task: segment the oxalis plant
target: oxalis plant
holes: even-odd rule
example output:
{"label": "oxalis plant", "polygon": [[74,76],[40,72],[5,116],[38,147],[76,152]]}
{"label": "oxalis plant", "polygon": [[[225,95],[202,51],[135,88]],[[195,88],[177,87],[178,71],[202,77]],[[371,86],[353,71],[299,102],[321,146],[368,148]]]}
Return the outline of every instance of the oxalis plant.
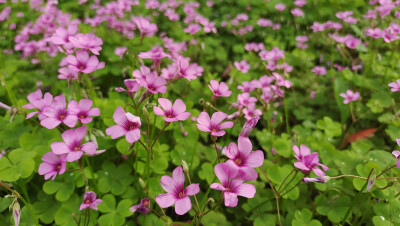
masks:
{"label": "oxalis plant", "polygon": [[397,103],[400,89],[399,68],[400,1],[384,0],[356,1],[302,0],[288,1],[239,0],[177,1],[173,0],[61,1],[52,0],[0,1],[0,225],[11,225],[273,225],[400,225],[399,175],[400,151],[394,149],[400,145],[400,113]]}

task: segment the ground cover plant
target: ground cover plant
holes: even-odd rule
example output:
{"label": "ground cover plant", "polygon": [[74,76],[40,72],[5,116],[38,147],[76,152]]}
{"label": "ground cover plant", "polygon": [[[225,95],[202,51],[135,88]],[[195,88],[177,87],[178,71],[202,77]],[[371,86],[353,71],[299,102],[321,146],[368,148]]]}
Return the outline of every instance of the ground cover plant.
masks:
{"label": "ground cover plant", "polygon": [[399,183],[400,159],[400,110],[397,106],[400,88],[399,66],[400,1],[384,0],[269,0],[213,0],[203,1],[171,0],[0,0],[0,221],[2,225],[318,225],[400,225]]}

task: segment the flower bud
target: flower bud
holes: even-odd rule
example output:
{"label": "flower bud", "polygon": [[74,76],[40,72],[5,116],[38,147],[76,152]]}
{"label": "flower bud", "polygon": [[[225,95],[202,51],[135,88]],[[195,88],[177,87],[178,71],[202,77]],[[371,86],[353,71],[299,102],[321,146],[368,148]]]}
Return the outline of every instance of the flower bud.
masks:
{"label": "flower bud", "polygon": [[148,117],[149,119],[149,114],[146,108],[147,107],[143,107],[142,109],[143,113],[147,119]]}
{"label": "flower bud", "polygon": [[17,200],[14,203],[12,208],[14,220],[15,225],[18,226],[20,222],[20,218],[21,212],[20,206]]}
{"label": "flower bud", "polygon": [[321,177],[311,178],[302,178],[302,181],[306,183],[315,182],[320,183],[324,183],[328,181],[329,179],[330,181],[330,177],[328,176],[319,176]]}
{"label": "flower bud", "polygon": [[138,180],[141,186],[141,187],[145,189],[146,188],[146,184],[145,183],[142,179],[143,178],[138,177],[140,178]]}
{"label": "flower bud", "polygon": [[376,178],[376,172],[375,168],[373,168],[370,173],[369,177],[368,178],[368,182],[366,191],[369,192],[373,185],[374,185]]}
{"label": "flower bud", "polygon": [[216,202],[215,201],[213,198],[209,198],[207,202],[212,203]]}
{"label": "flower bud", "polygon": [[188,173],[189,169],[187,163],[183,160],[182,159],[182,163],[183,171],[186,173]]}

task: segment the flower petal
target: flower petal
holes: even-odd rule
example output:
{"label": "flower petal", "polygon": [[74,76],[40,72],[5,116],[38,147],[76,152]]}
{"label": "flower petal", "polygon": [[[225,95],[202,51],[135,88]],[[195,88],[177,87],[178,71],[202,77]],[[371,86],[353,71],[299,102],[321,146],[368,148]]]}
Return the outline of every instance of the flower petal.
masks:
{"label": "flower petal", "polygon": [[170,194],[161,194],[156,197],[156,202],[159,204],[161,208],[166,208],[171,206],[175,203],[175,199],[176,200],[174,196]]}
{"label": "flower petal", "polygon": [[184,193],[186,195],[194,195],[198,193],[199,193],[200,190],[199,185],[198,183],[193,183],[195,184],[191,184],[185,188]]}
{"label": "flower petal", "polygon": [[175,205],[175,212],[179,215],[183,215],[189,211],[192,207],[191,201],[189,197],[187,195],[186,197],[179,199],[176,200]]}

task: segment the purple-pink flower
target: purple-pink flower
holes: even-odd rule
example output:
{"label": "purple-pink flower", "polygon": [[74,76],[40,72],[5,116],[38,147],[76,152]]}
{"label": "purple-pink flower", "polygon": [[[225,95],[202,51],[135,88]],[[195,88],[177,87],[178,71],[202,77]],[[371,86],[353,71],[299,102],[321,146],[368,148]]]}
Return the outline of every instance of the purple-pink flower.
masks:
{"label": "purple-pink flower", "polygon": [[236,178],[239,169],[233,168],[227,163],[219,163],[214,167],[214,171],[219,180],[220,180],[221,184],[217,183],[210,184],[210,188],[224,192],[223,193],[225,206],[229,207],[233,207],[237,206],[238,200],[238,196],[242,196],[248,198],[253,198],[255,194],[256,190],[254,185],[246,183],[240,178]]}
{"label": "purple-pink flower", "polygon": [[146,36],[153,36],[158,29],[156,24],[152,23],[150,23],[147,19],[140,17],[136,17],[132,19],[133,22],[140,31],[141,35],[142,38]]}
{"label": "purple-pink flower", "polygon": [[345,104],[347,104],[353,101],[355,101],[359,99],[360,97],[360,93],[358,92],[354,92],[350,89],[345,92],[347,93],[340,93],[340,96],[344,98],[345,98],[343,102]]}
{"label": "purple-pink flower", "polygon": [[[323,164],[319,163],[319,160],[318,153],[316,152],[310,154],[310,151],[308,147],[304,145],[300,145],[300,149],[296,146],[293,147],[293,151],[294,151],[296,155],[295,156],[298,161],[294,163],[294,166],[299,169],[302,170],[303,173],[308,174],[312,171],[318,176],[323,176],[326,174],[323,172],[329,170],[329,168]],[[320,169],[316,167],[320,167],[324,170],[323,171]]]}
{"label": "purple-pink flower", "polygon": [[79,48],[85,50],[91,51],[93,54],[98,55],[99,55],[99,51],[103,48],[100,46],[104,43],[103,42],[101,38],[97,37],[92,33],[83,34],[81,33],[74,36],[70,36],[69,39],[69,40],[75,48]]}
{"label": "purple-pink flower", "polygon": [[149,210],[150,200],[147,198],[143,198],[145,199],[142,199],[140,204],[134,205],[129,208],[129,210],[133,213],[138,212],[144,215],[146,215]]}
{"label": "purple-pink flower", "polygon": [[179,166],[173,171],[172,178],[166,175],[162,176],[160,181],[162,187],[168,194],[161,194],[156,197],[156,201],[160,206],[162,208],[166,208],[171,206],[175,204],[175,212],[179,215],[183,215],[189,211],[192,207],[191,201],[189,197],[197,194],[200,190],[199,183],[191,184],[185,188],[184,186],[185,178],[182,167]]}
{"label": "purple-pink flower", "polygon": [[82,141],[86,134],[86,126],[82,126],[75,129],[69,129],[62,133],[62,137],[65,142],[52,142],[51,147],[53,153],[58,155],[67,154],[66,161],[71,162],[78,160],[82,157],[83,153],[84,152],[90,155],[96,154],[96,150],[99,146],[93,142],[88,142],[81,145]]}
{"label": "purple-pink flower", "polygon": [[139,79],[140,83],[141,86],[145,87],[148,91],[149,92],[154,94],[159,93],[166,93],[167,89],[166,85],[165,87],[166,82],[165,78],[156,75],[156,73],[149,73],[143,78]]}
{"label": "purple-pink flower", "polygon": [[112,140],[125,135],[126,139],[129,143],[133,143],[139,140],[141,135],[140,132],[139,128],[141,125],[141,121],[139,117],[135,116],[130,113],[125,113],[125,111],[119,105],[115,111],[113,115],[113,119],[118,124],[116,125],[111,126],[106,129],[106,134],[110,136],[111,136]]}
{"label": "purple-pink flower", "polygon": [[233,128],[234,123],[230,121],[222,123],[221,122],[225,119],[227,118],[227,114],[222,112],[215,112],[210,119],[209,114],[206,112],[201,112],[198,118],[197,119],[197,126],[199,130],[206,132],[211,132],[211,136],[218,137],[218,136],[222,136],[226,133],[223,129]]}
{"label": "purple-pink flower", "polygon": [[397,79],[396,82],[389,83],[388,86],[391,87],[391,92],[399,92],[400,90],[400,79]]}
{"label": "purple-pink flower", "polygon": [[[395,156],[395,158],[399,160],[397,162],[396,165],[399,169],[400,167],[400,151],[396,150],[391,153]],[[400,146],[400,139],[396,139],[397,144]]]}
{"label": "purple-pink flower", "polygon": [[85,209],[90,208],[94,210],[97,210],[97,206],[102,203],[102,201],[101,199],[97,199],[97,196],[95,192],[91,191],[87,192],[85,192],[84,196],[84,200],[82,204],[80,206],[80,210],[81,210]]}
{"label": "purple-pink flower", "polygon": [[99,69],[103,69],[105,65],[104,62],[99,62],[98,58],[94,55],[93,55],[89,57],[89,53],[87,51],[83,50],[80,50],[76,51],[76,56],[72,55],[69,55],[66,57],[66,61],[70,69],[78,72],[87,73],[85,74],[91,73]]}
{"label": "purple-pink flower", "polygon": [[246,73],[250,70],[250,66],[246,60],[243,60],[239,62],[235,61],[234,63],[234,67],[235,66],[237,70],[241,71],[242,73]]}
{"label": "purple-pink flower", "polygon": [[190,115],[190,113],[189,112],[185,112],[186,110],[186,106],[184,102],[180,99],[176,100],[173,105],[172,105],[171,101],[165,98],[159,98],[158,101],[161,106],[163,109],[160,108],[156,106],[154,106],[153,110],[156,115],[163,115],[166,122],[170,122],[179,121],[177,120],[183,121],[187,119]]}
{"label": "purple-pink flower", "polygon": [[231,95],[232,91],[230,91],[228,86],[227,86],[225,82],[217,83],[219,82],[215,80],[211,80],[209,85],[208,86],[211,90],[213,93],[213,98],[215,99],[218,97],[228,97]]}
{"label": "purple-pink flower", "polygon": [[52,180],[54,180],[58,174],[60,175],[64,173],[66,169],[66,157],[68,157],[64,154],[60,155],[60,157],[59,157],[55,154],[52,152],[47,152],[47,153],[43,155],[41,159],[44,162],[39,165],[38,173],[41,175],[45,175],[45,180],[47,180],[52,177]]}
{"label": "purple-pink flower", "polygon": [[323,66],[316,66],[310,71],[317,75],[326,75],[327,71],[325,67]]}
{"label": "purple-pink flower", "polygon": [[132,96],[134,92],[136,92],[140,89],[140,85],[137,79],[125,79],[124,82],[126,89],[125,89],[121,87],[117,87],[114,89],[118,92],[127,92],[129,96]]}
{"label": "purple-pink flower", "polygon": [[29,113],[26,117],[26,119],[28,119],[39,113],[38,119],[39,118],[40,120],[46,118],[47,117],[41,113],[45,110],[45,109],[50,107],[53,101],[53,96],[49,93],[48,92],[43,95],[41,90],[39,89],[34,92],[30,93],[27,97],[27,98],[30,103],[23,105],[22,108],[29,109],[38,109],[38,111],[36,111]]}
{"label": "purple-pink flower", "polygon": [[151,59],[156,66],[160,65],[161,59],[167,57],[169,58],[170,56],[164,52],[162,47],[155,47],[150,50],[151,51],[144,52],[140,52],[138,55],[139,58],[146,59]]}
{"label": "purple-pink flower", "polygon": [[251,181],[257,179],[258,175],[254,168],[259,167],[263,164],[264,160],[264,153],[260,150],[252,152],[252,144],[249,138],[243,136],[239,136],[238,141],[238,145],[235,143],[231,143],[226,149],[225,154],[229,159],[226,163],[230,165],[230,167],[235,168],[238,172],[238,177],[244,180]]}
{"label": "purple-pink flower", "polygon": [[90,123],[93,119],[92,117],[95,116],[99,116],[100,112],[99,108],[91,108],[93,101],[89,99],[81,99],[78,104],[78,102],[74,100],[72,100],[68,105],[72,114],[75,114],[80,122],[84,124]]}
{"label": "purple-pink flower", "polygon": [[54,97],[54,101],[51,105],[50,107],[46,107],[42,113],[44,117],[43,118],[40,122],[42,126],[46,127],[48,129],[52,129],[56,127],[60,124],[63,123],[69,127],[73,127],[76,125],[78,117],[71,111],[71,107],[69,105],[67,109],[66,110],[66,105],[65,96],[61,94],[61,95]]}

